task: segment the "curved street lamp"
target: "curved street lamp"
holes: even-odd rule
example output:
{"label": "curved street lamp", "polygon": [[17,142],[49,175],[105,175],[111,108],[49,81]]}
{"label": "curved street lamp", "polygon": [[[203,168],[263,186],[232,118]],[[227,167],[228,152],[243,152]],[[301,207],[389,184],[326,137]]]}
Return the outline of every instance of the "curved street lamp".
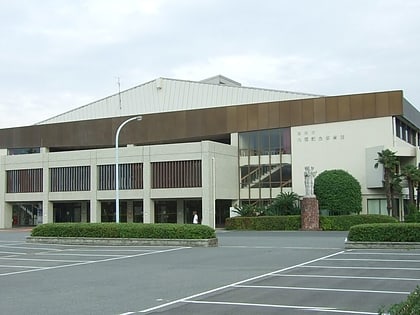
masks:
{"label": "curved street lamp", "polygon": [[137,116],[128,119],[122,122],[118,128],[116,132],[115,141],[115,180],[116,200],[116,223],[120,223],[120,218],[119,199],[119,145],[118,147],[119,136],[121,129],[128,123],[132,121],[137,120],[139,121],[142,120],[142,116]]}

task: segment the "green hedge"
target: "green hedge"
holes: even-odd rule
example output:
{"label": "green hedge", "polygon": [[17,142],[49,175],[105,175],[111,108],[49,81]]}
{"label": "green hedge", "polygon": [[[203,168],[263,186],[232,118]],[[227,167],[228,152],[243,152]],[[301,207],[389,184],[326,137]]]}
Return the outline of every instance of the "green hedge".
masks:
{"label": "green hedge", "polygon": [[143,238],[166,239],[208,239],[216,237],[215,230],[205,225],[181,224],[154,224],[132,223],[49,223],[36,226],[31,232],[31,236],[54,237],[84,237],[107,238]]}
{"label": "green hedge", "polygon": [[377,224],[363,224],[351,227],[349,231],[348,237],[348,241],[382,242],[420,242],[420,223],[379,223]]}
{"label": "green hedge", "polygon": [[[301,215],[292,215],[290,216],[270,216],[248,217],[234,217],[226,219],[225,228],[231,230],[299,230],[301,227]],[[360,224],[371,223],[390,223],[397,222],[397,220],[391,217],[382,215],[343,215],[341,216],[320,216],[320,229],[327,231],[348,231],[352,226]]]}
{"label": "green hedge", "polygon": [[339,231],[349,231],[351,227],[357,225],[361,224],[376,223],[394,223],[399,222],[394,218],[389,216],[383,215],[343,215],[341,216],[320,216],[320,227],[322,230]]}
{"label": "green hedge", "polygon": [[237,217],[227,218],[225,222],[225,228],[229,230],[299,230],[301,225],[301,219],[300,215],[292,215],[288,216],[271,216],[249,217]]}

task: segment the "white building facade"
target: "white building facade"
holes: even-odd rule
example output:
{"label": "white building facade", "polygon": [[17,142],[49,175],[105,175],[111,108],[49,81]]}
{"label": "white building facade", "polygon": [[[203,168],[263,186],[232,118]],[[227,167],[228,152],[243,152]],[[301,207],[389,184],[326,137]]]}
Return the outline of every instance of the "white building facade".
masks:
{"label": "white building facade", "polygon": [[[232,206],[243,204],[267,205],[281,192],[292,191],[300,195],[304,194],[303,172],[306,165],[313,166],[318,173],[331,169],[343,169],[358,179],[362,187],[363,213],[375,213],[386,214],[385,198],[382,183],[382,168],[374,168],[376,153],[386,148],[396,152],[402,164],[419,165],[419,147],[420,113],[403,98],[402,91],[396,91],[325,97],[308,94],[243,87],[238,83],[221,75],[199,82],[164,79],[160,78],[137,87],[87,105],[32,126],[0,130],[1,141],[0,162],[0,229],[51,222],[112,222],[116,220],[115,199],[115,132],[122,122],[135,115],[143,115],[143,121],[130,123],[122,129],[119,150],[119,193],[121,222],[144,222],[192,223],[192,211],[198,211],[202,223],[214,227],[223,227]],[[399,201],[401,219],[404,215],[404,194]]]}

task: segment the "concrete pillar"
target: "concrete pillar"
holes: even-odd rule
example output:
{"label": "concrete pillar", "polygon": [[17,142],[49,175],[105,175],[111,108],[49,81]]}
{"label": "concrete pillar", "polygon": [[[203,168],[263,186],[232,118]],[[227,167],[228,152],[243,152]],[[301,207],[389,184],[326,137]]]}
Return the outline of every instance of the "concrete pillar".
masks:
{"label": "concrete pillar", "polygon": [[301,213],[301,229],[304,230],[319,230],[319,211],[318,202],[316,198],[312,197],[304,197],[301,206],[302,206]]}
{"label": "concrete pillar", "polygon": [[202,224],[215,228],[215,210],[216,188],[216,168],[216,164],[214,154],[213,152],[210,152],[212,143],[206,142],[202,142],[202,216],[201,220]]}
{"label": "concrete pillar", "polygon": [[152,175],[150,153],[150,146],[144,146],[143,149],[143,223],[155,223],[154,206],[154,202],[151,198],[151,184],[152,182],[151,177]]}
{"label": "concrete pillar", "polygon": [[54,221],[53,207],[53,203],[48,200],[49,199],[44,198],[44,199],[42,202],[43,223],[53,223]]}
{"label": "concrete pillar", "polygon": [[97,157],[97,153],[96,151],[92,151],[90,155],[90,180],[91,184],[90,191],[90,222],[100,223],[101,221],[101,204],[97,199],[98,177]]}
{"label": "concrete pillar", "polygon": [[13,220],[13,207],[11,203],[8,203],[4,202],[2,212],[3,221],[2,223],[0,218],[0,228],[12,228]]}
{"label": "concrete pillar", "polygon": [[42,224],[49,223],[54,223],[53,203],[49,201],[49,191],[50,187],[49,172],[49,149],[45,147],[40,147],[40,154],[42,154],[43,181],[42,205]]}
{"label": "concrete pillar", "polygon": [[101,203],[95,199],[91,199],[90,202],[90,218],[91,222],[96,223],[100,223],[101,221]]}
{"label": "concrete pillar", "polygon": [[[177,202],[177,223],[181,224],[185,223],[184,220],[184,204],[183,199],[178,199]],[[189,223],[188,221],[187,223]]]}
{"label": "concrete pillar", "polygon": [[155,222],[154,202],[155,201],[149,198],[143,200],[143,205],[144,209],[143,214],[143,222],[146,223],[155,223]]}
{"label": "concrete pillar", "polygon": [[[10,209],[5,201],[6,185],[6,179],[5,160],[5,156],[0,156],[0,228],[9,228],[9,224],[6,222],[10,221],[8,211],[9,213]],[[12,214],[9,215],[12,216]]]}

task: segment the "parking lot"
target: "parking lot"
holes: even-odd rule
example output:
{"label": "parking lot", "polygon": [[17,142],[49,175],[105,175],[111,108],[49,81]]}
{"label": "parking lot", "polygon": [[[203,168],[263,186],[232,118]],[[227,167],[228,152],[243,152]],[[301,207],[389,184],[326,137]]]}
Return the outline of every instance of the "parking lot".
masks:
{"label": "parking lot", "polygon": [[378,308],[402,301],[420,282],[420,250],[344,250],[345,232],[260,232],[218,231],[219,247],[211,248],[116,246],[82,246],[31,244],[24,243],[29,231],[2,230],[0,236],[0,309],[6,314],[221,314],[378,314]]}

